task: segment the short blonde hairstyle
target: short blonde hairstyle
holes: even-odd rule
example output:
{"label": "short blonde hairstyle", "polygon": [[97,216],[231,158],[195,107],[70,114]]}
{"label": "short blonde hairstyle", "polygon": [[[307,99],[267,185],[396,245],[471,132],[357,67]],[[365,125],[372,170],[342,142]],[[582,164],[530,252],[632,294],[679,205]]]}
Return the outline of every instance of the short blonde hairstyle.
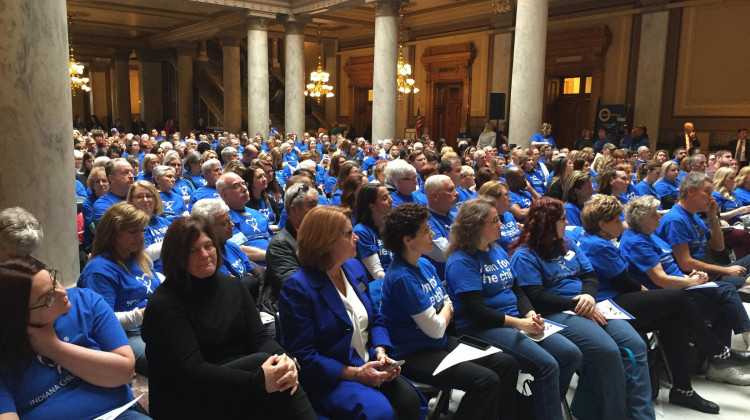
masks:
{"label": "short blonde hairstyle", "polygon": [[741,169],[735,179],[735,186],[734,184],[735,189],[740,188],[743,186],[747,177],[750,176],[750,166],[746,166]]}
{"label": "short blonde hairstyle", "polygon": [[[148,225],[149,219],[146,214],[133,205],[127,202],[118,202],[106,210],[97,227],[90,256],[89,261],[101,254],[108,252],[114,257],[113,251],[116,243],[117,236],[120,232],[136,229],[143,230]],[[142,241],[140,249],[130,255],[145,274],[152,275],[152,263],[150,257],[144,252],[145,241]],[[127,267],[124,261],[117,260],[117,263],[127,271]]]}
{"label": "short blonde hairstyle", "polygon": [[599,222],[608,222],[622,215],[623,207],[617,198],[613,196],[605,194],[595,194],[585,204],[581,213],[581,221],[584,229],[589,233],[597,235],[601,233]]}
{"label": "short blonde hairstyle", "polygon": [[646,217],[650,212],[657,211],[661,203],[659,200],[649,195],[632,198],[625,206],[626,220],[629,229],[641,233],[645,233],[643,230],[643,225]]}
{"label": "short blonde hairstyle", "polygon": [[350,219],[350,211],[341,207],[333,206],[318,206],[309,211],[306,215],[297,233],[297,243],[298,247],[297,254],[298,259],[302,265],[309,266],[324,271],[331,269],[334,263],[332,252],[338,240],[345,230]]}
{"label": "short blonde hairstyle", "polygon": [[109,183],[104,167],[94,167],[91,171],[87,179],[87,185],[89,189],[94,190],[94,183],[99,179],[104,179]]}

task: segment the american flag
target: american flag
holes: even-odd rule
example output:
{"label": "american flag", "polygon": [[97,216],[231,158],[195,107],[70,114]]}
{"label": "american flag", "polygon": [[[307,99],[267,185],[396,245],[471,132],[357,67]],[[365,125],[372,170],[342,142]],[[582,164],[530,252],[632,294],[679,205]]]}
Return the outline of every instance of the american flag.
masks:
{"label": "american flag", "polygon": [[424,124],[424,119],[421,115],[420,109],[418,107],[417,116],[415,127],[415,134],[418,140],[421,136],[421,130]]}

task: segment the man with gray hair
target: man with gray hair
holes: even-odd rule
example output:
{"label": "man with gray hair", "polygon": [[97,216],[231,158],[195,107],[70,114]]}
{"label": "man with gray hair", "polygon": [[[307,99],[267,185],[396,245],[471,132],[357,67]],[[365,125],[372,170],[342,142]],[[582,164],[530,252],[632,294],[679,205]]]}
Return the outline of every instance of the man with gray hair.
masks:
{"label": "man with gray hair", "polygon": [[415,202],[414,192],[416,191],[418,182],[417,174],[415,168],[404,160],[394,160],[387,165],[385,173],[385,182],[386,186],[391,193],[394,208],[400,204],[410,202]]}
{"label": "man with gray hair", "polygon": [[236,173],[230,172],[222,175],[216,182],[216,187],[221,199],[228,205],[231,219],[235,226],[231,241],[240,246],[250,260],[264,265],[268,245],[273,233],[269,225],[269,219],[257,210],[246,206],[250,198],[250,194],[246,182]]}
{"label": "man with gray hair", "polygon": [[[702,271],[708,273],[711,281],[725,281],[733,285],[744,293],[750,293],[747,276],[750,265],[750,255],[731,263],[726,258],[726,266],[708,262],[711,251],[725,251],[724,237],[717,213],[718,205],[712,196],[713,185],[706,175],[700,172],[691,172],[680,182],[679,201],[662,218],[656,234],[672,247],[675,260],[683,273]],[[708,225],[696,214],[702,212],[708,213]]]}
{"label": "man with gray hair", "polygon": [[634,170],[641,164],[645,163],[649,160],[650,148],[647,146],[640,146],[637,150],[637,159],[636,164]]}
{"label": "man with gray hair", "polygon": [[20,207],[12,207],[0,210],[0,262],[6,261],[12,258],[22,258],[29,255],[41,246],[43,235],[42,226],[32,214]]}
{"label": "man with gray hair", "polygon": [[448,247],[448,240],[451,227],[455,219],[451,212],[458,199],[458,193],[454,183],[450,177],[446,175],[434,175],[425,180],[425,194],[427,198],[427,205],[430,215],[428,222],[430,227],[434,234],[432,240],[433,244],[432,251],[426,255],[428,259],[434,266],[441,280],[444,280],[445,274],[445,264],[447,260],[445,253]]}
{"label": "man with gray hair", "polygon": [[222,160],[223,160],[225,165],[232,161],[237,160],[239,159],[239,155],[237,149],[231,146],[227,146],[221,150],[221,154]]}
{"label": "man with gray hair", "polygon": [[318,192],[308,184],[300,182],[287,187],[284,200],[284,206],[287,216],[287,221],[283,228],[271,239],[266,252],[266,258],[267,266],[263,290],[262,299],[270,305],[274,312],[278,309],[277,302],[282,284],[289,277],[299,268],[300,264],[296,256],[297,248],[297,232],[304,218],[309,211],[318,205]]}
{"label": "man with gray hair", "polygon": [[219,194],[215,186],[218,179],[221,176],[222,172],[221,164],[218,159],[210,159],[202,164],[202,172],[203,178],[207,184],[195,190],[191,195],[191,197],[188,203],[188,210],[190,211],[195,203],[199,200],[206,198],[220,198]]}
{"label": "man with gray hair", "polygon": [[687,158],[687,166],[688,172],[682,172],[678,175],[677,182],[681,182],[684,177],[689,173],[696,172],[701,173],[705,173],[707,165],[707,160],[704,154],[697,153],[692,155]]}
{"label": "man with gray hair", "polygon": [[126,159],[122,158],[116,158],[107,162],[105,166],[105,172],[110,185],[110,190],[96,201],[93,207],[93,216],[92,220],[97,227],[99,221],[107,209],[113,205],[121,201],[125,201],[129,188],[134,183],[133,169]]}

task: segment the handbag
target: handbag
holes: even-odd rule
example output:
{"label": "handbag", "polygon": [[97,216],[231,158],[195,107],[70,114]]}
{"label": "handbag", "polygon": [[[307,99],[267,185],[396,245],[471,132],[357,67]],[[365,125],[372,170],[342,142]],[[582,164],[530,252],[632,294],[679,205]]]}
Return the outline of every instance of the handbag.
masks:
{"label": "handbag", "polygon": [[[580,420],[598,420],[602,418],[602,409],[594,392],[593,385],[587,375],[579,375],[578,385],[571,404],[570,409],[573,415]],[[621,354],[627,354],[630,360],[630,369],[627,370],[626,381],[630,380],[636,373],[636,361],[633,352],[629,349],[625,347],[619,347]]]}

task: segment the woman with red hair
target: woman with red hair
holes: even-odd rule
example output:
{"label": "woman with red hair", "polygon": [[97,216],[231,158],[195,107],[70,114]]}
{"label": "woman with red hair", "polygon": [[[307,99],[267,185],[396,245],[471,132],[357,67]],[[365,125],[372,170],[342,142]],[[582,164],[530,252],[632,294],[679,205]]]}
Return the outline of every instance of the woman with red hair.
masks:
{"label": "woman with red hair", "polygon": [[[533,305],[545,318],[566,326],[560,333],[578,346],[583,354],[582,374],[591,382],[601,413],[601,418],[614,419],[653,419],[655,415],[652,401],[645,343],[627,321],[619,319],[608,319],[597,309],[595,300],[598,289],[598,278],[588,259],[573,241],[565,237],[566,217],[563,202],[549,197],[542,197],[531,204],[521,235],[510,247],[512,269],[519,274],[518,283]],[[630,349],[635,358],[634,374],[626,381],[624,366],[632,366],[628,356],[622,359],[619,347]]]}

